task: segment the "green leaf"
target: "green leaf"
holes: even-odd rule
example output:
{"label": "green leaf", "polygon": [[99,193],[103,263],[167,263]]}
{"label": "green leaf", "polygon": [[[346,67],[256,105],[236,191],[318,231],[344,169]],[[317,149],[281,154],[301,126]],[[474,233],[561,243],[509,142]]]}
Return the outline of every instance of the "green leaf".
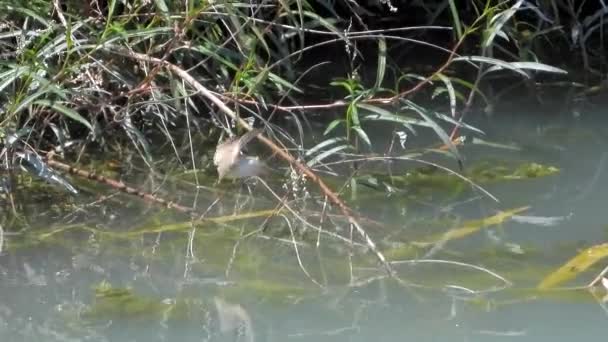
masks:
{"label": "green leaf", "polygon": [[459,16],[457,5],[456,6],[455,0],[449,0],[450,11],[452,15],[452,21],[456,29],[457,37],[459,39],[461,39],[463,35],[463,31],[461,22]]}
{"label": "green leaf", "polygon": [[519,8],[523,2],[523,0],[519,0],[519,1],[506,11],[500,13],[492,18],[489,22],[493,24],[488,32],[490,32],[487,38],[484,42],[484,46],[488,47],[492,44],[494,39],[496,35],[500,35],[502,28],[507,21],[514,15]]}
{"label": "green leaf", "polygon": [[[552,73],[565,74],[569,73],[565,70],[545,64],[536,62],[509,62],[510,65],[516,68],[523,69],[527,69]],[[500,67],[496,66],[491,68],[486,72],[489,72],[500,69]]]}
{"label": "green leaf", "polygon": [[328,134],[339,125],[339,124],[344,122],[344,119],[337,119],[333,121],[332,121],[328,126],[324,132],[323,135],[327,135]]}
{"label": "green leaf", "polygon": [[354,126],[350,128],[355,131],[360,138],[365,142],[367,146],[371,147],[372,145],[370,140],[367,134],[361,127],[362,126]]}
{"label": "green leaf", "polygon": [[334,144],[334,143],[346,141],[346,139],[342,137],[337,137],[335,138],[327,139],[311,148],[306,151],[305,156],[308,157],[314,154],[318,151],[327,146]]}
{"label": "green leaf", "polygon": [[512,65],[512,63],[497,59],[488,57],[480,56],[465,56],[461,57],[455,57],[452,61],[458,61],[477,62],[484,63],[492,65],[496,67],[491,71],[502,69],[507,69],[515,72],[521,75],[526,78],[529,78],[529,75],[516,66]]}
{"label": "green leaf", "polygon": [[89,130],[93,131],[93,128],[91,124],[77,112],[56,102],[44,99],[40,100],[34,101],[34,104],[42,106],[49,107],[78,122],[86,126]]}
{"label": "green leaf", "polygon": [[360,122],[356,103],[356,100],[349,105],[348,110],[348,117],[353,126],[360,126]]}
{"label": "green leaf", "polygon": [[332,155],[340,151],[352,147],[349,145],[338,145],[338,146],[319,154],[314,158],[307,162],[307,166],[309,167],[313,167],[315,165],[319,162]]}
{"label": "green leaf", "polygon": [[158,9],[162,14],[165,19],[168,19],[169,17],[169,9],[165,1],[163,0],[154,0],[155,4]]}
{"label": "green leaf", "polygon": [[11,69],[0,74],[0,92],[4,90],[7,86],[11,84],[17,79],[21,77],[25,73],[30,71],[30,68],[26,66],[10,65]]}
{"label": "green leaf", "polygon": [[376,77],[374,88],[378,89],[381,85],[384,78],[385,73],[386,69],[386,60],[387,50],[386,41],[382,36],[378,42],[378,63]]}
{"label": "green leaf", "polygon": [[420,106],[409,100],[405,101],[409,108],[410,108],[417,112],[429,125],[435,132],[446,146],[448,146],[449,150],[454,157],[462,164],[462,158],[459,153],[456,147],[451,140],[447,133],[433,120],[426,114],[427,110]]}
{"label": "green leaf", "polygon": [[417,134],[413,126],[414,125],[424,126],[428,127],[429,125],[425,122],[418,119],[400,116],[392,113],[382,108],[376,106],[365,104],[356,104],[359,108],[373,112],[374,114],[366,115],[363,120],[378,121],[385,121],[390,122],[397,123],[402,125],[414,134]]}
{"label": "green leaf", "polygon": [[449,78],[441,73],[437,73],[435,76],[439,78],[445,85],[448,92],[450,104],[450,110],[452,117],[455,117],[456,113],[456,97],[454,88]]}

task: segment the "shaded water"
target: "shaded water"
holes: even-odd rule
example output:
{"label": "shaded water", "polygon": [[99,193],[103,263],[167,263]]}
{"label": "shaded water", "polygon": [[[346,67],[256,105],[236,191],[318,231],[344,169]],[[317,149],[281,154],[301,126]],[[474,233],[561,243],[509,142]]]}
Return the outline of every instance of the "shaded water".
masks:
{"label": "shaded water", "polygon": [[[606,291],[569,290],[540,292],[534,289],[542,279],[583,249],[607,241],[608,234],[605,204],[608,199],[606,163],[607,119],[599,113],[576,117],[515,112],[471,123],[486,132],[485,140],[505,146],[499,147],[469,143],[461,149],[468,166],[487,160],[490,164],[535,162],[560,168],[560,173],[545,177],[491,182],[480,184],[501,201],[497,203],[471,188],[447,194],[441,188],[419,193],[412,189],[390,195],[360,185],[357,200],[350,203],[368,217],[382,222],[383,228],[370,224],[366,228],[390,258],[401,279],[414,284],[408,287],[383,278],[383,269],[360,247],[351,248],[320,233],[320,248],[315,248],[318,234],[296,219],[272,218],[258,234],[248,235],[265,223],[262,217],[190,224],[185,217],[151,205],[124,205],[122,200],[107,206],[103,215],[91,217],[86,214],[100,208],[93,200],[74,202],[74,214],[63,216],[58,225],[37,227],[35,234],[5,234],[0,263],[0,341],[237,341],[502,341],[506,340],[543,341],[601,340],[608,331],[608,314],[600,302]],[[513,218],[458,239],[423,247],[408,244],[462,226],[468,221],[496,215],[498,211],[531,206]],[[209,218],[274,208],[275,200],[256,184],[257,199],[247,201],[246,190],[236,202],[232,197],[240,187],[227,184],[225,198],[208,213]],[[563,286],[586,285],[606,264],[604,260]],[[203,209],[217,195],[202,188],[199,200]],[[338,217],[330,227],[348,238],[348,229]],[[431,155],[423,159],[438,161],[456,170],[456,163]],[[411,163],[393,163],[392,172],[416,165]],[[386,138],[379,126],[374,141]],[[180,197],[182,188],[176,185],[171,194]],[[300,247],[294,250],[290,227]],[[299,267],[298,256],[306,271]]]}

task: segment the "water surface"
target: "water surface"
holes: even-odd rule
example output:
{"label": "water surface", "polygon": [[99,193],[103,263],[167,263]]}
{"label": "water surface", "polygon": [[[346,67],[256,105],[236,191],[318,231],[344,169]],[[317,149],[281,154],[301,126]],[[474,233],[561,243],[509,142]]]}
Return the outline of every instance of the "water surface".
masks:
{"label": "water surface", "polygon": [[[608,331],[608,314],[600,299],[607,291],[568,290],[539,292],[535,288],[541,280],[583,249],[606,241],[608,234],[605,205],[608,200],[607,144],[608,136],[606,117],[594,112],[578,116],[550,113],[534,113],[514,109],[491,118],[471,117],[471,123],[487,133],[478,137],[494,146],[470,142],[461,148],[467,167],[481,163],[535,163],[557,167],[560,173],[544,177],[479,184],[501,201],[497,203],[471,186],[455,193],[432,187],[419,194],[416,189],[391,194],[360,185],[356,198],[350,204],[383,226],[363,225],[394,262],[393,267],[410,287],[382,277],[386,274],[371,254],[315,231],[293,216],[277,217],[265,222],[264,216],[193,224],[185,216],[117,194],[116,202],[96,203],[95,196],[73,198],[71,214],[54,214],[49,197],[40,218],[51,222],[39,222],[26,233],[13,234],[10,226],[5,226],[0,268],[0,341],[364,341],[546,341],[601,340]],[[223,198],[205,217],[221,217],[275,208],[277,202],[259,183],[250,185],[256,194],[250,198],[245,186],[225,185]],[[467,237],[425,247],[413,247],[409,244],[509,209],[530,206],[526,210],[500,224],[483,228]],[[191,183],[164,184],[165,194],[193,202]],[[561,287],[585,285],[607,264],[601,262]],[[338,217],[325,222],[322,229],[349,237],[348,225]],[[201,188],[196,198],[199,208],[206,208],[220,196],[210,188]],[[317,206],[299,201],[292,205],[316,224]],[[380,154],[387,145],[385,127],[370,128]],[[455,161],[431,154],[422,158],[458,170]],[[401,173],[421,165],[411,162],[393,162],[391,172]],[[300,184],[289,200],[315,191],[313,184]],[[405,151],[393,150],[398,155],[428,143],[411,136]],[[371,166],[377,171],[387,170],[384,164]],[[341,184],[345,178],[329,180],[333,184]],[[348,188],[343,197],[352,198]],[[293,241],[300,243],[296,253]]]}

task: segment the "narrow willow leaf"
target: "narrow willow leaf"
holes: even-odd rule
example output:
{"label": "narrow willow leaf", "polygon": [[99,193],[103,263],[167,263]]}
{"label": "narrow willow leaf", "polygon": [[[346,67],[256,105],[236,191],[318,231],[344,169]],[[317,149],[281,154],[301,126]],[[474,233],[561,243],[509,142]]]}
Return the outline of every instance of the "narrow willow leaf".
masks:
{"label": "narrow willow leaf", "polygon": [[163,0],[154,0],[154,2],[156,6],[162,14],[165,19],[168,19],[169,17],[169,9],[165,1]]}
{"label": "narrow willow leaf", "polygon": [[8,86],[27,72],[29,72],[31,68],[23,66],[11,65],[12,69],[11,69],[0,74],[0,93]]}
{"label": "narrow willow leaf", "polygon": [[229,68],[233,71],[237,71],[239,68],[233,63],[224,56],[223,52],[228,52],[223,50],[218,47],[208,47],[203,45],[199,45],[192,48],[192,49],[212,58],[218,61]]}
{"label": "narrow willow leaf", "polygon": [[32,93],[18,103],[17,107],[15,107],[13,111],[16,113],[19,112],[28,106],[36,100],[49,94],[53,94],[65,101],[68,101],[68,97],[66,89],[58,87],[55,83],[50,83],[48,79],[41,77],[36,74],[30,74],[29,76],[41,84],[38,91]]}
{"label": "narrow willow leaf", "polygon": [[356,106],[357,101],[356,101],[352,103],[351,103],[348,108],[348,116],[350,119],[350,124],[351,122],[353,126],[360,126],[360,122],[359,118],[357,104]]}
{"label": "narrow willow leaf", "polygon": [[[436,87],[431,95],[431,99],[434,99],[439,96],[443,94],[448,92],[448,90],[444,87]],[[462,102],[466,102],[467,98],[467,97],[460,92],[456,91],[455,90],[455,95],[456,99],[461,101]]]}
{"label": "narrow willow leaf", "polygon": [[12,9],[14,10],[14,11],[23,13],[23,14],[36,20],[42,24],[47,27],[51,27],[53,24],[44,18],[34,11],[31,10],[26,8],[20,7]]}
{"label": "narrow willow leaf", "polygon": [[383,81],[386,69],[386,64],[387,50],[386,41],[382,36],[378,42],[378,63],[375,83],[374,88],[379,89]]}
{"label": "narrow willow leaf", "polygon": [[350,185],[351,195],[350,200],[352,201],[356,201],[358,197],[357,195],[358,193],[358,189],[357,182],[355,178],[350,178]]}
{"label": "narrow willow leaf", "polygon": [[88,121],[78,113],[75,111],[56,102],[44,99],[42,100],[38,100],[33,103],[37,105],[49,107],[74,120],[84,125],[92,131],[93,128],[89,121]]}
{"label": "narrow willow leaf", "polygon": [[[150,39],[156,36],[167,34],[172,34],[175,30],[171,27],[151,27],[149,28],[139,28],[136,30],[129,30],[122,33],[122,38],[134,38],[138,37],[139,38]],[[192,49],[197,49],[193,45]]]}
{"label": "narrow willow leaf", "polygon": [[332,131],[340,124],[344,122],[344,119],[336,119],[330,123],[324,132],[323,135],[327,135],[328,134]]}
{"label": "narrow willow leaf", "polygon": [[105,37],[106,35],[109,31],[110,26],[111,26],[115,7],[116,5],[116,0],[110,0],[108,4],[108,6],[106,18],[106,24],[105,29],[101,37]]}
{"label": "narrow willow leaf", "polygon": [[460,78],[452,77],[451,79],[452,83],[460,84],[461,85],[476,93],[478,95],[482,97],[485,103],[489,103],[490,102],[486,95],[477,87],[472,83],[468,81],[464,80]]}
{"label": "narrow willow leaf", "polygon": [[442,120],[459,127],[463,128],[476,132],[480,134],[485,135],[485,133],[481,130],[477,128],[465,123],[448,116],[437,112],[434,112],[435,117]]}
{"label": "narrow willow leaf", "polygon": [[497,34],[503,33],[502,29],[504,25],[516,12],[519,8],[523,2],[523,0],[518,0],[512,7],[498,14],[492,18],[490,22],[492,25],[489,29],[489,34],[487,38],[484,43],[484,47],[488,47],[492,44],[494,39]]}
{"label": "narrow willow leaf", "polygon": [[308,157],[316,153],[320,150],[327,146],[334,144],[338,142],[342,142],[346,140],[345,138],[341,137],[337,137],[335,138],[327,139],[311,148],[306,151],[305,156]]}
{"label": "narrow willow leaf", "polygon": [[486,146],[494,148],[510,150],[515,151],[521,151],[522,149],[521,147],[515,144],[504,144],[488,141],[475,137],[471,140],[471,144]]}
{"label": "narrow willow leaf", "polygon": [[396,123],[403,125],[407,129],[414,134],[417,134],[413,126],[414,125],[424,126],[428,127],[429,125],[425,122],[418,119],[410,118],[397,115],[390,112],[380,107],[375,106],[366,104],[360,104],[360,103],[356,105],[361,109],[367,110],[376,114],[371,114],[364,116],[364,120],[384,121]]}
{"label": "narrow willow leaf", "polygon": [[458,8],[455,2],[457,0],[449,0],[450,11],[452,15],[452,21],[456,29],[457,36],[458,40],[462,38],[463,34],[462,24],[459,17]]}
{"label": "narrow willow leaf", "polygon": [[424,119],[435,132],[441,140],[448,148],[452,155],[462,164],[462,159],[456,147],[446,132],[433,120],[425,113],[426,109],[420,106],[409,100],[405,100],[406,104],[417,113],[424,118]]}
{"label": "narrow willow leaf", "polygon": [[305,92],[300,88],[296,86],[296,85],[273,73],[269,73],[268,78],[269,76],[269,79],[276,83],[284,86],[289,89],[298,93],[304,94],[303,93]]}
{"label": "narrow willow leaf", "polygon": [[555,271],[544,278],[538,286],[539,289],[547,289],[555,287],[574,278],[602,259],[608,257],[608,243],[593,246],[584,250]]}
{"label": "narrow willow leaf", "polygon": [[[515,68],[524,69],[528,69],[538,71],[542,71],[552,73],[563,74],[567,74],[569,73],[565,70],[545,64],[536,62],[510,62],[509,64]],[[497,71],[501,67],[493,67],[488,70],[488,72],[495,70],[489,70],[496,68]]]}
{"label": "narrow willow leaf", "polygon": [[444,83],[448,92],[450,105],[450,112],[453,118],[456,116],[456,97],[454,88],[451,81],[450,81],[449,77],[448,77],[441,73],[437,73],[436,76],[437,77]]}
{"label": "narrow willow leaf", "polygon": [[321,161],[328,157],[335,154],[340,151],[352,147],[349,145],[340,145],[331,149],[319,154],[314,158],[307,162],[307,167],[312,167]]}
{"label": "narrow willow leaf", "polygon": [[314,19],[316,21],[321,24],[321,26],[327,29],[332,32],[340,39],[346,41],[348,41],[347,37],[344,35],[343,31],[340,30],[329,21],[315,13],[309,11],[305,11],[301,13],[303,15],[310,18]]}
{"label": "narrow willow leaf", "polygon": [[362,126],[354,126],[350,128],[355,131],[360,138],[365,142],[368,147],[371,147],[372,145],[370,140],[367,134],[361,127]]}
{"label": "narrow willow leaf", "polygon": [[517,67],[508,62],[494,58],[487,57],[481,56],[464,56],[462,57],[455,57],[452,61],[458,61],[477,62],[489,64],[498,67],[493,70],[506,69],[513,71],[521,75],[526,78],[530,78],[528,74]]}

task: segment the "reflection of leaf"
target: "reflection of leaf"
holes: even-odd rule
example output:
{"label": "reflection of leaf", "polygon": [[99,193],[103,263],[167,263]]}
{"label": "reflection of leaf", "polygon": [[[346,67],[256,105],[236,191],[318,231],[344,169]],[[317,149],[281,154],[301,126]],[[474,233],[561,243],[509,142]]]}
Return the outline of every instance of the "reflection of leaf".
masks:
{"label": "reflection of leaf", "polygon": [[461,227],[450,230],[438,236],[429,239],[427,243],[423,242],[422,245],[426,245],[438,242],[445,242],[451,240],[463,238],[480,230],[487,227],[500,224],[518,213],[528,210],[529,206],[499,212],[495,215],[481,219],[468,221],[464,223]]}
{"label": "reflection of leaf", "polygon": [[598,261],[608,256],[608,243],[597,245],[586,249],[570,260],[554,272],[550,274],[542,280],[538,287],[540,289],[547,289],[556,286],[573,278],[590,267]]}

